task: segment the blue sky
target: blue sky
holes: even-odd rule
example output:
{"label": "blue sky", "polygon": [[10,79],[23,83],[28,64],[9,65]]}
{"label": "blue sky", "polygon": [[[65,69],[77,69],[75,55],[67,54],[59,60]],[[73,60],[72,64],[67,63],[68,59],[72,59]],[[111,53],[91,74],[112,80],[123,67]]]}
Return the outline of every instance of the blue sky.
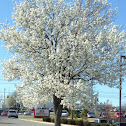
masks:
{"label": "blue sky", "polygon": [[[99,95],[99,101],[103,103],[109,100],[109,103],[115,106],[118,106],[119,104],[119,89],[114,88],[110,88],[106,86],[95,85],[94,89],[97,94],[98,91]],[[110,1],[112,3],[112,7],[118,7],[118,14],[116,18],[115,24],[119,24],[119,25],[123,24],[124,26],[124,28],[122,29],[126,30],[126,0],[107,0]],[[12,0],[0,0],[0,21],[1,23],[5,23],[6,21],[7,18],[9,22],[12,23],[12,19],[13,5]],[[4,80],[1,74],[1,70],[3,69],[1,65],[1,60],[0,63],[0,99],[2,98],[3,100],[4,96],[4,89],[6,89],[5,92],[5,96],[6,96],[10,93],[11,93],[16,89],[12,85],[18,83],[21,84],[21,82],[15,81],[9,82]],[[7,50],[2,47],[1,46],[3,43],[0,41],[0,59],[6,59],[11,58],[11,56],[7,51]],[[126,104],[126,85],[125,87],[126,83],[124,81],[122,84],[123,87],[122,92],[122,105]],[[22,1],[20,0],[14,0],[17,1]]]}

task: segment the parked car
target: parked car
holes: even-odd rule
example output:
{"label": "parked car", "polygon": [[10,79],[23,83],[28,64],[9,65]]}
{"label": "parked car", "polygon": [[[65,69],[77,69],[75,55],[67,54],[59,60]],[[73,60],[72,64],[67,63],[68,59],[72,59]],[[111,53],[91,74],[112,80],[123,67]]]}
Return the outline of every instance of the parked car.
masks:
{"label": "parked car", "polygon": [[101,115],[103,118],[107,118],[107,114],[103,112]]}
{"label": "parked car", "polygon": [[94,123],[108,123],[107,119],[96,119],[95,118]]}
{"label": "parked car", "polygon": [[0,110],[0,116],[1,114],[3,111],[4,110]]}
{"label": "parked car", "polygon": [[49,108],[50,112],[54,112],[54,108]]}
{"label": "parked car", "polygon": [[68,117],[69,115],[68,111],[66,110],[62,110],[61,116],[64,117]]}
{"label": "parked car", "polygon": [[26,110],[24,113],[24,115],[31,115],[32,113],[32,111]]}
{"label": "parked car", "polygon": [[82,110],[80,109],[75,110],[77,111],[77,117],[80,117],[80,115],[82,112]]}
{"label": "parked car", "polygon": [[126,113],[124,113],[124,118],[126,118]]}
{"label": "parked car", "polygon": [[96,116],[94,112],[88,112],[87,115],[88,118],[95,118]]}
{"label": "parked car", "polygon": [[3,111],[1,114],[1,116],[7,116],[8,115],[8,111],[6,110],[7,111]]}
{"label": "parked car", "polygon": [[[117,118],[119,118],[119,112],[115,112],[117,113],[114,113],[114,117]],[[121,117],[124,118],[124,115],[121,111]]]}
{"label": "parked car", "polygon": [[77,113],[79,114],[82,113],[82,109],[77,109]]}
{"label": "parked car", "polygon": [[9,110],[8,113],[8,118],[13,117],[18,118],[18,115],[16,110]]}
{"label": "parked car", "polygon": [[[126,122],[122,122],[120,123],[121,125],[120,126],[126,126]],[[118,122],[114,123],[115,126],[119,126],[119,123],[120,122]]]}

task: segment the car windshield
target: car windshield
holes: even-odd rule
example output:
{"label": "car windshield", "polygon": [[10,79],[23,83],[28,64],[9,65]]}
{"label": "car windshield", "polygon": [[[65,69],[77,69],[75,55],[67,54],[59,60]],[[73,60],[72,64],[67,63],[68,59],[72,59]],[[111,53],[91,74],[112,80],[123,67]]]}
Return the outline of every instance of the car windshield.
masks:
{"label": "car windshield", "polygon": [[16,111],[8,111],[11,113],[16,113]]}
{"label": "car windshield", "polygon": [[94,114],[96,113],[90,112],[87,114]]}
{"label": "car windshield", "polygon": [[101,123],[107,123],[107,120],[101,120]]}
{"label": "car windshield", "polygon": [[[116,114],[119,115],[119,113]],[[122,112],[121,115],[123,115]]]}
{"label": "car windshield", "polygon": [[9,111],[3,111],[5,113]]}
{"label": "car windshield", "polygon": [[68,113],[66,111],[62,111],[62,113]]}

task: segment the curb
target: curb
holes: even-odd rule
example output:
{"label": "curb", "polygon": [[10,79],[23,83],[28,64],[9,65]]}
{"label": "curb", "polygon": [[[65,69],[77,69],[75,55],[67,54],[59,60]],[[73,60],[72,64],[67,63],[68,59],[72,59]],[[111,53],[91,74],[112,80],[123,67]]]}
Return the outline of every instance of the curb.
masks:
{"label": "curb", "polygon": [[[21,120],[34,122],[46,124],[48,124],[52,125],[50,124],[54,125],[54,123],[53,122],[49,122],[39,121],[30,120],[24,119],[22,119],[18,118]],[[65,124],[61,124],[61,126],[75,126],[75,125]],[[78,125],[76,125],[76,126],[77,126]]]}

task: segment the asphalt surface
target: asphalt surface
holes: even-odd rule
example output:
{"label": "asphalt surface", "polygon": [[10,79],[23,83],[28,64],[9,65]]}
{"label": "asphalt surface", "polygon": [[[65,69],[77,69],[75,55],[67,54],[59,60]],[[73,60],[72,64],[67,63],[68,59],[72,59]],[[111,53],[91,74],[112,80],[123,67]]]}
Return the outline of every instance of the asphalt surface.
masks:
{"label": "asphalt surface", "polygon": [[[54,126],[54,123],[48,122],[43,122],[30,120],[20,119],[20,117],[25,116],[23,115],[19,115],[19,118],[8,118],[7,116],[2,117],[4,116],[0,116],[0,126]],[[60,126],[71,126],[73,125],[69,125],[63,124]]]}
{"label": "asphalt surface", "polygon": [[48,123],[33,121],[21,120],[20,118],[16,119],[18,118],[12,118],[4,117],[0,117],[0,126],[54,126],[54,124],[52,123]]}

